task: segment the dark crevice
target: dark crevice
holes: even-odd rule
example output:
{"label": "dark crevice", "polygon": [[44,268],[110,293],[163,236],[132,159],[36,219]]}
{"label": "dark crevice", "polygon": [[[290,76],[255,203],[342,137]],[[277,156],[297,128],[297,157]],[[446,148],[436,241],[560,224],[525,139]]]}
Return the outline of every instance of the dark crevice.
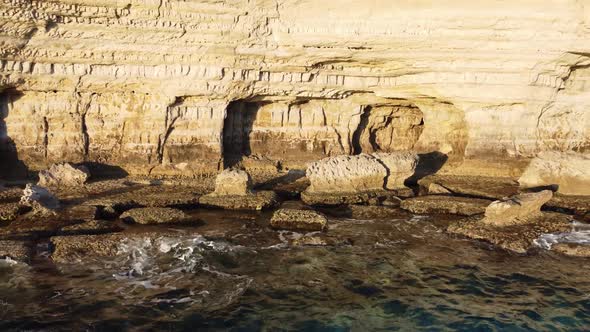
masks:
{"label": "dark crevice", "polygon": [[370,111],[370,107],[366,107],[363,111],[361,115],[360,122],[357,128],[353,134],[352,140],[353,154],[357,155],[362,153],[361,138],[362,134],[367,127],[369,122]]}

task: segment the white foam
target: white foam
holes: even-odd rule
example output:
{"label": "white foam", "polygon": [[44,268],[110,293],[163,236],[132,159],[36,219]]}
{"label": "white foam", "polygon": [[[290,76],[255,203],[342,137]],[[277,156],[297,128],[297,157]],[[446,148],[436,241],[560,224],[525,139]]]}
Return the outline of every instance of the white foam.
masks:
{"label": "white foam", "polygon": [[590,245],[590,225],[575,221],[572,225],[572,229],[570,232],[558,233],[544,234],[534,241],[534,244],[544,249],[549,250],[551,249],[553,245],[560,243],[570,243],[575,244]]}

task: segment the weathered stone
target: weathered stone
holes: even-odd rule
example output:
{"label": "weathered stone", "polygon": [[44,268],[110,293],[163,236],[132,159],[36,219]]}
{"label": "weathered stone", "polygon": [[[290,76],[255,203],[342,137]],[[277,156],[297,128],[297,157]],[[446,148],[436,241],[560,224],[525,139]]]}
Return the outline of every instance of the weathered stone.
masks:
{"label": "weathered stone", "polygon": [[[446,190],[453,194],[457,195],[475,197],[495,200],[510,196],[517,194],[519,190],[519,184],[511,178],[501,177],[471,176],[449,175],[440,175],[436,174],[422,178],[418,182],[422,194],[440,194]],[[430,192],[431,187],[435,192]]]}
{"label": "weathered stone", "polygon": [[545,212],[539,214],[527,224],[517,224],[500,227],[482,222],[482,217],[474,217],[452,223],[447,229],[448,233],[456,234],[479,240],[483,240],[501,248],[519,253],[525,253],[535,246],[535,242],[542,234],[566,232],[571,230],[571,218],[564,214],[549,212]]}
{"label": "weathered stone", "polygon": [[427,194],[430,195],[435,195],[439,194],[444,195],[452,195],[452,192],[447,189],[441,185],[436,183],[431,183],[428,185]]}
{"label": "weathered stone", "polygon": [[455,214],[459,215],[470,216],[484,213],[486,208],[490,203],[491,201],[483,199],[436,195],[431,196],[423,196],[407,199],[401,202],[401,208],[416,214]]}
{"label": "weathered stone", "polygon": [[34,212],[43,212],[47,210],[54,210],[59,208],[59,202],[57,198],[50,192],[46,189],[42,187],[31,184],[27,184],[20,201],[21,204],[33,207]]}
{"label": "weathered stone", "polygon": [[7,222],[15,220],[20,214],[23,209],[19,203],[0,203],[0,224],[3,222]]}
{"label": "weathered stone", "polygon": [[384,190],[385,181],[387,176],[387,170],[379,160],[372,156],[364,154],[353,156],[340,156],[328,158],[313,163],[307,168],[306,175],[310,181],[310,185],[305,192],[311,194],[358,193]]}
{"label": "weathered stone", "polygon": [[142,224],[157,224],[180,223],[187,221],[188,217],[183,211],[177,209],[153,207],[149,207],[147,208],[137,208],[126,211],[120,217],[121,220]]}
{"label": "weathered stone", "polygon": [[384,190],[358,193],[310,193],[307,191],[301,192],[301,198],[304,203],[308,205],[329,206],[348,204],[365,204],[374,200],[382,202],[394,197],[410,197],[414,193],[409,189],[400,190],[388,191]]}
{"label": "weathered stone", "polygon": [[518,181],[523,188],[530,188],[550,186],[557,186],[559,193],[566,195],[590,195],[590,153],[560,152],[551,151],[551,152],[546,151],[541,153],[533,159]]}
{"label": "weathered stone", "polygon": [[409,179],[414,174],[418,160],[418,154],[411,152],[395,152],[391,153],[376,153],[372,155],[380,161],[387,169],[387,178],[385,188],[391,190],[396,189],[405,188],[405,181]]}
{"label": "weathered stone", "polygon": [[32,245],[30,242],[17,240],[0,240],[0,258],[4,258],[8,257],[14,260],[22,262],[29,262],[33,253]]}
{"label": "weathered stone", "polygon": [[231,169],[227,169],[220,173],[217,177],[215,183],[215,191],[211,195],[220,196],[244,196],[250,194],[252,185],[251,179],[248,173],[242,170]]}
{"label": "weathered stone", "polygon": [[51,255],[52,261],[63,263],[69,263],[83,260],[88,257],[112,257],[117,255],[119,246],[126,236],[119,234],[109,234],[105,235],[89,235],[67,236],[55,236],[50,238],[54,249]]}
{"label": "weathered stone", "polygon": [[590,257],[590,245],[585,244],[565,243],[554,244],[551,248],[551,250],[559,253],[564,255],[578,257]]}
{"label": "weathered stone", "polygon": [[230,196],[206,195],[199,197],[199,204],[209,207],[233,210],[262,210],[274,207],[278,204],[278,197],[274,191],[259,191],[246,195]]}
{"label": "weathered stone", "polygon": [[562,195],[557,193],[553,195],[552,199],[544,205],[548,209],[555,210],[573,214],[577,216],[583,216],[590,213],[590,196],[584,196]]}
{"label": "weathered stone", "polygon": [[69,163],[53,164],[49,169],[45,170],[39,172],[39,181],[37,185],[47,187],[63,187],[82,186],[87,181],[90,176],[89,170],[84,166],[75,166]]}
{"label": "weathered stone", "polygon": [[326,229],[328,220],[324,215],[316,211],[310,210],[287,209],[283,208],[275,211],[271,219],[270,224],[272,228],[278,229],[302,231],[322,231]]}
{"label": "weathered stone", "polygon": [[482,222],[490,225],[499,226],[503,226],[519,224],[525,224],[538,217],[541,213],[541,207],[552,198],[553,194],[550,190],[545,190],[537,193],[528,193],[517,195],[507,199],[492,202],[485,210],[485,217]]}

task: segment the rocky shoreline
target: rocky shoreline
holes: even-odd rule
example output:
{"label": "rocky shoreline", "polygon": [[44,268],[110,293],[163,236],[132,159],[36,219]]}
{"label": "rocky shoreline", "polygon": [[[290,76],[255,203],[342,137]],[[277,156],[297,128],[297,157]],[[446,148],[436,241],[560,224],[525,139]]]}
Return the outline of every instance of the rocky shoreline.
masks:
{"label": "rocky shoreline", "polygon": [[[231,169],[223,171],[215,180],[211,178],[183,181],[132,178],[87,180],[90,176],[87,170],[70,164],[61,164],[41,173],[39,185],[8,185],[0,191],[0,256],[24,262],[33,261],[38,244],[49,244],[51,259],[56,262],[71,262],[86,256],[115,256],[120,239],[137,236],[158,236],[172,232],[171,227],[181,227],[186,231],[208,237],[230,239],[231,229],[217,229],[213,226],[205,226],[195,212],[224,211],[237,219],[249,213],[269,215],[257,231],[266,234],[270,243],[282,229],[303,234],[290,244],[294,246],[307,245],[351,245],[355,240],[330,237],[330,217],[342,217],[362,220],[369,219],[395,220],[408,214],[427,215],[450,220],[447,233],[489,243],[498,248],[521,254],[535,252],[537,239],[545,234],[571,232],[573,222],[590,222],[590,196],[566,195],[548,190],[520,187],[517,179],[506,178],[440,175],[434,174],[421,178],[415,183],[403,182],[414,174],[418,157],[405,153],[398,153],[327,158],[310,165],[304,178],[301,171],[280,171],[255,174],[254,178],[245,170]],[[590,249],[582,244],[560,243],[553,247],[561,254],[590,257]],[[388,158],[388,163],[380,162],[378,158]]]}

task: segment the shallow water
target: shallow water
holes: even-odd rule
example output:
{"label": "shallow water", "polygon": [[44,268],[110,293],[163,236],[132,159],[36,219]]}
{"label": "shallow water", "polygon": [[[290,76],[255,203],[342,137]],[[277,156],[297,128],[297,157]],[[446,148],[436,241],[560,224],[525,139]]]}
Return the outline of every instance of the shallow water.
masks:
{"label": "shallow water", "polygon": [[324,331],[457,330],[480,331],[573,331],[586,330],[590,325],[590,260],[558,256],[542,250],[536,255],[519,256],[492,249],[480,243],[450,237],[443,232],[449,221],[443,218],[406,215],[400,212],[399,218],[386,220],[331,219],[329,234],[339,245],[324,247],[291,247],[286,242],[302,234],[272,231],[267,228],[268,214],[233,214],[225,212],[200,212],[205,224],[198,227],[176,229],[177,236],[166,235],[153,237],[134,236],[121,243],[118,256],[110,259],[88,259],[76,264],[53,264],[47,257],[47,248],[40,245],[38,257],[30,266],[8,261],[0,261],[0,330],[123,330],[138,331],[149,330]]}

